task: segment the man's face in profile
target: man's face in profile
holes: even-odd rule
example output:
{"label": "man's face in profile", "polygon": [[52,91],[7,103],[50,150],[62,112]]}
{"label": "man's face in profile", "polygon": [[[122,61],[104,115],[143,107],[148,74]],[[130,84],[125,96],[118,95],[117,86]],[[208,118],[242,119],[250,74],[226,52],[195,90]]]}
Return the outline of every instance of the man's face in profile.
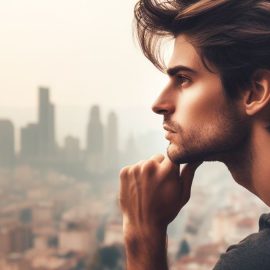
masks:
{"label": "man's face in profile", "polygon": [[164,128],[166,130],[166,137],[170,143],[167,150],[169,158],[174,162],[178,164],[206,160],[222,160],[243,145],[248,134],[247,122],[241,109],[241,98],[237,100],[233,100],[227,97],[222,85],[221,79],[218,73],[209,71],[203,64],[199,55],[193,45],[188,41],[187,36],[181,35],[176,38],[173,54],[168,67],[169,83],[163,91],[153,106],[153,111],[160,114],[164,115]]}

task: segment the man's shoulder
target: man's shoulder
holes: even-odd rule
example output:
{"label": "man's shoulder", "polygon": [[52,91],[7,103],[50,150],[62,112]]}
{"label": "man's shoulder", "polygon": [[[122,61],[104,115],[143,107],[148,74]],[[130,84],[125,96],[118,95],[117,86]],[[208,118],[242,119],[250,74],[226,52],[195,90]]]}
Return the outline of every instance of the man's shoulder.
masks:
{"label": "man's shoulder", "polygon": [[221,255],[219,260],[214,269],[215,270],[253,270],[257,269],[264,270],[270,270],[270,214],[264,214],[260,216],[259,225],[259,232],[251,234],[237,244],[229,247],[226,252]]}

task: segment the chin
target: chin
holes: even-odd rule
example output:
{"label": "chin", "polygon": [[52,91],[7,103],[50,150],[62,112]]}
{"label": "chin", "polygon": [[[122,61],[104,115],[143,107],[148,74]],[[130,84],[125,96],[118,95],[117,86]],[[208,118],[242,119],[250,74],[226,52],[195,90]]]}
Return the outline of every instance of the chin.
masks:
{"label": "chin", "polygon": [[179,165],[182,164],[198,162],[205,161],[216,161],[217,159],[213,157],[208,156],[207,153],[206,153],[202,151],[188,151],[187,149],[181,148],[177,145],[171,143],[168,147],[167,150],[167,155],[170,160],[175,164]]}
{"label": "chin", "polygon": [[188,162],[185,155],[181,149],[179,149],[179,147],[171,143],[170,144],[167,149],[167,155],[170,160],[175,164],[178,165],[186,163],[188,163]]}

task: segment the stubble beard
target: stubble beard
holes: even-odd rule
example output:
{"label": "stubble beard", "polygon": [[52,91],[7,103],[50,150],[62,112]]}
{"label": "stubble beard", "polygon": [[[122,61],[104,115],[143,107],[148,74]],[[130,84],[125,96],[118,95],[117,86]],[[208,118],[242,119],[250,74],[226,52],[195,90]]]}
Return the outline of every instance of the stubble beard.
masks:
{"label": "stubble beard", "polygon": [[246,149],[249,139],[250,134],[248,124],[234,108],[228,108],[225,113],[220,111],[215,122],[195,125],[191,125],[185,129],[175,123],[168,121],[170,126],[173,126],[176,131],[167,149],[167,154],[171,161],[176,164],[191,163],[201,161],[220,161],[225,163],[231,158],[234,153],[243,151]]}

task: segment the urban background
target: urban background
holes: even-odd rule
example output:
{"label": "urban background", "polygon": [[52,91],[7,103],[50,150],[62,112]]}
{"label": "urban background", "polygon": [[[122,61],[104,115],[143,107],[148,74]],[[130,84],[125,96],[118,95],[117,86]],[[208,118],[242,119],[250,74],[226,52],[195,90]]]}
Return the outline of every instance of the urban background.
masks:
{"label": "urban background", "polygon": [[[0,31],[2,38],[0,46],[0,217],[0,270],[125,270],[125,256],[122,231],[122,219],[117,200],[119,185],[118,173],[121,167],[145,159],[157,153],[165,153],[167,144],[162,131],[162,119],[151,112],[151,105],[168,79],[156,70],[141,54],[132,38],[132,27],[133,7],[136,1],[98,2],[87,0],[16,0],[0,1]],[[210,270],[228,246],[238,242],[250,233],[258,231],[258,217],[269,210],[263,203],[235,183],[224,166],[214,162],[201,165],[196,174],[190,200],[168,228],[168,257],[171,270]]]}

